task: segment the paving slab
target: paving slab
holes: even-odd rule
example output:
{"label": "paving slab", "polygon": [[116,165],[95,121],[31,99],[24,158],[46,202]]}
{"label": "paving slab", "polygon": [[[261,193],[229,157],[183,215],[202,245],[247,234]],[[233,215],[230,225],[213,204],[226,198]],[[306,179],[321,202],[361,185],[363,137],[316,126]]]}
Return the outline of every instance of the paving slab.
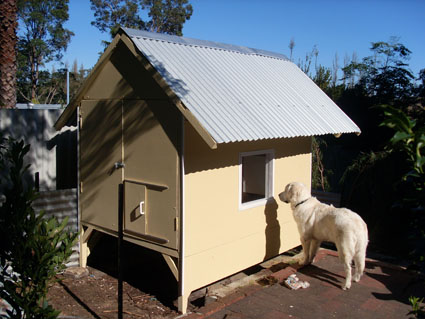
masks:
{"label": "paving slab", "polygon": [[[253,318],[360,318],[364,319],[373,318],[413,318],[409,313],[412,309],[408,300],[410,296],[425,297],[425,282],[422,275],[408,270],[404,267],[391,264],[374,259],[368,258],[364,275],[358,283],[353,283],[351,289],[345,291],[341,289],[345,279],[344,269],[338,258],[337,252],[326,249],[321,249],[313,264],[301,268],[293,263],[267,276],[271,276],[276,279],[270,285],[262,286],[257,283],[241,287],[230,294],[203,308],[197,309],[195,313],[188,314],[184,318],[208,318],[212,319]],[[310,287],[305,289],[291,290],[282,283],[293,272],[299,279],[310,283]]]}

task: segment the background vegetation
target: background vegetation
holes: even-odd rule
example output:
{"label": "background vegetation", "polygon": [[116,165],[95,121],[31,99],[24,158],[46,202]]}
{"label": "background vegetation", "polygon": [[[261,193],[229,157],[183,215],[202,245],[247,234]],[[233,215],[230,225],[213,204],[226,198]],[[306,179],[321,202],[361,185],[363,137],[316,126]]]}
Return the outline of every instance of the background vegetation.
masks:
{"label": "background vegetation", "polygon": [[[425,155],[425,110],[424,106],[425,70],[414,76],[407,65],[411,52],[397,38],[391,37],[389,41],[372,43],[370,49],[371,55],[363,58],[359,63],[356,56],[348,64],[347,59],[342,68],[343,78],[335,80],[335,69],[315,65],[316,72],[312,75],[310,66],[319,53],[315,48],[305,61],[300,61],[299,65],[346,113],[362,130],[361,136],[344,135],[338,139],[332,136],[317,137],[313,146],[313,188],[342,193],[342,204],[361,214],[368,224],[372,248],[378,250],[407,257],[414,257],[416,264],[423,259],[423,240],[425,205],[425,177],[424,173]],[[399,251],[394,251],[394,247],[398,247]]]}

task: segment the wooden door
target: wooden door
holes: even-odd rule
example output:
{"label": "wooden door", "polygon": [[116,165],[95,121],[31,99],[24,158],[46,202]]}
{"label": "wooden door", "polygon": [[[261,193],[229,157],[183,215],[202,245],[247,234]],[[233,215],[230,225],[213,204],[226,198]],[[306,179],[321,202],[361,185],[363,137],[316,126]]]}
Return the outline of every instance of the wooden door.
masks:
{"label": "wooden door", "polygon": [[[124,168],[125,201],[132,204],[124,209],[126,217],[124,232],[158,244],[177,249],[178,243],[178,219],[180,208],[180,169],[179,155],[181,135],[181,116],[173,105],[167,101],[126,101],[123,106],[123,145],[125,169]],[[143,214],[134,215],[142,206],[144,210]],[[132,219],[131,214],[138,217]]]}
{"label": "wooden door", "polygon": [[82,101],[80,109],[81,118],[80,123],[80,198],[81,207],[82,222],[88,224],[114,231],[118,231],[118,185],[122,183],[123,175],[122,169],[116,168],[114,164],[122,162],[122,112],[121,101]]}

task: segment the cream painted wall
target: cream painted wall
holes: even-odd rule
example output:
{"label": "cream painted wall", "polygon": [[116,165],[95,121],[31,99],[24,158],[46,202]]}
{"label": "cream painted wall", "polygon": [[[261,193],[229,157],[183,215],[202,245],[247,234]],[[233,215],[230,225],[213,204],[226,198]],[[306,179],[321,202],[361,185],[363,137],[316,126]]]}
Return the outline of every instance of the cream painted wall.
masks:
{"label": "cream painted wall", "polygon": [[[225,144],[220,144],[217,149],[211,151],[190,126],[186,124],[185,136],[185,285],[191,287],[186,289],[193,290],[225,277],[277,255],[299,245],[299,235],[289,205],[279,201],[278,196],[288,182],[300,181],[310,186],[311,174],[311,138],[299,138]],[[274,168],[274,199],[269,204],[239,211],[239,152],[273,149],[275,153]]]}

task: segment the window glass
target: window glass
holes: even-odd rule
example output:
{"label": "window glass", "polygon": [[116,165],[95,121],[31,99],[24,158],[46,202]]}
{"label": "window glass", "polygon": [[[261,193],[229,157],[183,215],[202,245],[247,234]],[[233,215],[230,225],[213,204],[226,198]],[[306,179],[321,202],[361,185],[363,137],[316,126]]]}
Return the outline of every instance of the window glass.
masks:
{"label": "window glass", "polygon": [[266,197],[266,166],[267,162],[265,153],[260,155],[244,156],[242,158],[242,203],[244,203],[255,200],[261,199]]}
{"label": "window glass", "polygon": [[242,209],[265,204],[266,200],[273,195],[273,150],[267,150],[265,151],[259,151],[243,153],[240,154],[240,207]]}

